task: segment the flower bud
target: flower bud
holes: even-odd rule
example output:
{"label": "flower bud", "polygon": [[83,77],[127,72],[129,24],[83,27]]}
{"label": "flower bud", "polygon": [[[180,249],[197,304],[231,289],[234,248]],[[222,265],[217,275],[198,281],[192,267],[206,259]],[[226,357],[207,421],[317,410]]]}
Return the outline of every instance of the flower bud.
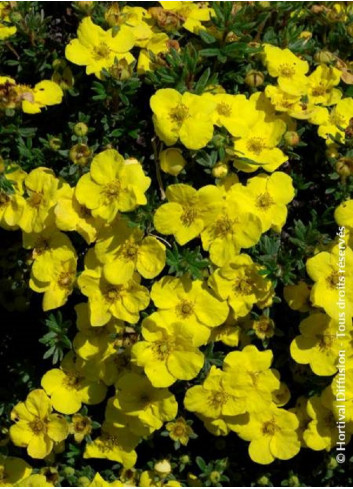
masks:
{"label": "flower bud", "polygon": [[337,159],[339,156],[338,148],[337,145],[334,144],[330,144],[327,148],[325,153],[327,157],[333,159]]}
{"label": "flower bud", "polygon": [[81,137],[86,135],[88,131],[88,128],[86,124],[82,122],[78,122],[80,123],[76,123],[73,129],[74,134]]}
{"label": "flower bud", "polygon": [[52,150],[56,151],[60,149],[62,144],[62,142],[60,138],[56,137],[51,137],[49,141],[49,146]]}
{"label": "flower bud", "polygon": [[345,157],[341,157],[336,163],[336,172],[342,177],[348,177],[353,174],[353,158]]}
{"label": "flower bud", "polygon": [[289,486],[295,487],[299,487],[300,486],[300,482],[298,476],[294,475],[292,475],[288,478],[288,482]]}
{"label": "flower bud", "polygon": [[310,40],[312,37],[312,32],[308,31],[302,31],[300,35],[299,36],[300,39],[304,39],[306,41]]}
{"label": "flower bud", "polygon": [[240,37],[237,35],[232,31],[231,31],[226,35],[225,42],[228,43],[232,43],[238,41],[239,41]]}
{"label": "flower bud", "polygon": [[91,151],[89,147],[85,144],[76,144],[70,149],[69,156],[72,162],[80,166],[85,166],[89,163],[91,155]]}
{"label": "flower bud", "polygon": [[184,158],[180,149],[172,147],[162,151],[159,155],[160,164],[161,168],[164,172],[174,176],[176,176],[182,171],[186,164],[186,160]]}
{"label": "flower bud", "polygon": [[120,10],[119,6],[117,2],[113,2],[106,11],[104,15],[106,21],[110,27],[112,27],[119,24],[118,23],[120,15]]}
{"label": "flower bud", "polygon": [[265,475],[261,475],[257,480],[257,484],[260,486],[269,486],[270,484],[270,479]]}
{"label": "flower bud", "polygon": [[228,165],[226,163],[219,161],[221,162],[216,163],[212,170],[212,176],[215,178],[221,179],[226,177],[228,175],[229,169]]}
{"label": "flower bud", "polygon": [[318,63],[325,63],[323,64],[329,63],[335,60],[335,58],[334,54],[327,50],[323,50],[316,52],[314,56],[314,60]]}
{"label": "flower bud", "polygon": [[155,463],[154,468],[155,472],[162,476],[166,476],[170,474],[172,470],[171,464],[170,463],[166,458]]}
{"label": "flower bud", "polygon": [[87,487],[89,486],[91,482],[88,477],[84,476],[82,476],[78,478],[77,483],[79,487]]}
{"label": "flower bud", "polygon": [[250,70],[246,75],[245,80],[244,80],[247,85],[251,87],[257,87],[263,84],[264,80],[264,75],[262,72],[254,70]]}
{"label": "flower bud", "polygon": [[64,473],[65,477],[72,477],[75,473],[75,469],[72,467],[66,466],[63,470],[63,475]]}
{"label": "flower bud", "polygon": [[212,471],[209,476],[209,480],[214,484],[218,483],[219,482],[221,477],[221,473],[218,471]]}
{"label": "flower bud", "polygon": [[79,9],[82,12],[86,14],[87,14],[91,13],[95,6],[95,2],[93,1],[75,1],[74,3],[75,7]]}
{"label": "flower bud", "polygon": [[300,141],[300,137],[298,133],[295,131],[287,131],[284,135],[284,140],[287,146],[294,147],[298,145]]}

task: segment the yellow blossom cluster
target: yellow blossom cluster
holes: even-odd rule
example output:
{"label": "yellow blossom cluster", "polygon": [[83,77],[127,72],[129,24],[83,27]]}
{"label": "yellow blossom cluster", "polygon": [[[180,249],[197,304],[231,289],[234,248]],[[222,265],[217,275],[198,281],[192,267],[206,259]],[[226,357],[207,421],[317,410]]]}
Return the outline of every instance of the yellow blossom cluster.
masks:
{"label": "yellow blossom cluster", "polygon": [[[2,175],[13,191],[0,190],[0,227],[21,232],[23,248],[30,254],[29,288],[41,295],[43,312],[67,306],[75,309],[76,327],[71,349],[58,366],[45,372],[39,385],[11,410],[10,441],[34,459],[44,459],[63,448],[67,438],[83,444],[83,458],[116,461],[126,470],[135,467],[140,442],[164,427],[172,441],[186,446],[195,433],[185,416],[197,416],[211,436],[227,436],[232,432],[246,442],[251,460],[262,465],[295,457],[302,448],[330,451],[338,441],[337,422],[341,417],[335,401],[341,373],[339,361],[340,351],[346,351],[346,397],[347,443],[353,433],[353,200],[345,200],[333,212],[339,231],[336,238],[309,251],[300,281],[285,286],[283,293],[287,306],[297,312],[299,329],[293,335],[285,329],[286,318],[273,320],[270,312],[280,293],[276,281],[254,251],[264,237],[282,234],[296,193],[295,181],[285,164],[289,159],[285,137],[303,120],[318,127],[318,134],[329,145],[344,145],[352,130],[353,98],[343,96],[339,87],[341,72],[336,66],[320,63],[312,70],[308,60],[278,46],[263,43],[259,59],[273,84],[251,94],[229,93],[221,86],[208,86],[202,94],[163,87],[151,95],[149,120],[160,145],[153,156],[162,197],[151,213],[148,227],[134,221],[137,212],[147,210],[155,180],[148,164],[109,146],[100,147],[73,186],[51,169],[49,164],[26,171],[13,162]],[[117,70],[129,71],[136,61],[139,77],[163,64],[163,55],[179,46],[168,34],[177,27],[198,35],[215,13],[207,2],[160,2],[161,6],[148,9],[113,4],[105,10],[106,31],[86,15],[81,21],[75,38],[68,43],[64,52],[69,62],[85,67],[87,76],[93,74],[102,82]],[[42,80],[31,88],[3,75],[0,79],[0,111],[21,108],[26,114],[36,114],[46,107],[61,103],[64,92],[57,81]],[[329,378],[323,390],[291,400],[290,384],[281,380],[280,364],[270,343],[281,320],[292,364],[306,366],[312,375]],[[186,174],[195,152],[206,149],[220,133],[224,139],[226,171],[206,186],[177,177]],[[208,264],[198,277],[165,269],[170,242],[181,249],[196,242]],[[19,457],[0,457],[0,479],[6,485],[27,484],[45,486],[47,479]],[[89,487],[126,486],[180,486],[179,482],[156,475],[157,470],[145,470],[137,480],[108,482],[98,471]],[[93,421],[83,407],[100,404],[104,417],[99,434],[92,435]],[[14,33],[8,25],[5,2],[0,2],[0,40]],[[209,353],[215,342],[226,344],[226,353],[218,363]],[[164,189],[160,182],[160,169],[175,179]],[[343,288],[345,306],[343,315],[340,301]]]}

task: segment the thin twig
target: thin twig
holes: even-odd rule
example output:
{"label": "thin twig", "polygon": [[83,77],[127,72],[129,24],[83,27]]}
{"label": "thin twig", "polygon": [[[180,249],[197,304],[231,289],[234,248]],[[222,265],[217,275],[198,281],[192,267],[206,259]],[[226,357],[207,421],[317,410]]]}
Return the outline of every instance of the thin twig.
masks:
{"label": "thin twig", "polygon": [[154,158],[156,171],[156,176],[160,192],[161,200],[165,200],[166,196],[162,179],[161,175],[159,159],[158,151],[157,146],[156,138],[155,136],[152,140],[152,145],[154,154]]}

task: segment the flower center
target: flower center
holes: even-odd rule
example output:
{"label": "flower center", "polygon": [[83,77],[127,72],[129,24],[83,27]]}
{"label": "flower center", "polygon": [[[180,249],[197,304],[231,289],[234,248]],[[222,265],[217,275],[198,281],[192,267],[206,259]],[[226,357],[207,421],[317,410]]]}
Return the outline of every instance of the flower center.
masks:
{"label": "flower center", "polygon": [[263,138],[259,137],[252,137],[254,138],[250,138],[247,143],[247,147],[248,151],[249,151],[257,155],[258,155],[262,152],[265,147],[264,141]]}
{"label": "flower center", "polygon": [[177,316],[183,318],[181,319],[185,319],[189,317],[193,314],[193,303],[190,301],[186,300],[182,300],[176,307],[176,312]]}
{"label": "flower center", "polygon": [[173,350],[174,348],[174,343],[170,341],[163,341],[159,342],[156,342],[153,346],[153,350],[158,360],[165,360]]}
{"label": "flower center", "polygon": [[185,435],[186,433],[186,431],[185,426],[184,426],[180,423],[179,423],[174,427],[173,432],[173,434],[177,437],[181,437]]}
{"label": "flower center", "polygon": [[70,272],[61,272],[58,278],[58,280],[57,282],[60,287],[65,289],[66,288],[70,288],[72,284],[73,278],[73,274]]}
{"label": "flower center", "polygon": [[125,260],[130,261],[134,260],[137,258],[138,250],[138,245],[130,242],[123,245],[122,254],[125,259]]}
{"label": "flower center", "polygon": [[275,423],[274,419],[272,419],[272,420],[264,422],[262,426],[262,433],[265,435],[273,436],[278,429],[278,428]]}
{"label": "flower center", "polygon": [[319,340],[318,347],[320,351],[326,351],[331,349],[333,345],[335,340],[335,336],[333,335],[327,335],[323,334],[321,335],[317,335],[317,337]]}
{"label": "flower center", "polygon": [[94,50],[95,59],[97,60],[101,59],[106,58],[108,57],[110,53],[110,49],[106,43],[102,42],[99,45],[94,47],[93,52]]}
{"label": "flower center", "polygon": [[35,435],[39,435],[41,433],[46,432],[46,426],[45,422],[38,418],[37,418],[29,423],[30,428],[33,432]]}
{"label": "flower center", "polygon": [[343,127],[346,125],[345,118],[340,114],[336,112],[332,112],[331,115],[331,122],[338,127]]}
{"label": "flower center", "polygon": [[325,95],[327,91],[325,87],[321,85],[318,85],[312,89],[312,95],[315,96],[321,96]]}
{"label": "flower center", "polygon": [[170,118],[171,120],[179,125],[181,125],[188,116],[189,111],[187,106],[181,103],[175,107],[171,109],[170,114]]}
{"label": "flower center", "polygon": [[279,66],[279,76],[287,78],[290,78],[295,75],[295,68],[289,64],[285,63]]}
{"label": "flower center", "polygon": [[115,286],[108,287],[104,294],[104,296],[107,302],[113,303],[120,299],[121,297],[121,293],[123,289],[123,287],[122,285],[119,285]]}
{"label": "flower center", "polygon": [[212,392],[208,397],[208,403],[214,408],[219,408],[224,405],[227,401],[229,397],[229,395],[223,391],[212,391]]}
{"label": "flower center", "polygon": [[253,281],[249,278],[251,277],[238,277],[234,280],[233,287],[234,292],[240,295],[248,295],[252,292],[253,286]]}
{"label": "flower center", "polygon": [[35,192],[33,192],[30,196],[27,202],[30,206],[35,208],[39,207],[42,201],[43,196],[39,193]]}
{"label": "flower center", "polygon": [[75,372],[65,372],[66,376],[65,380],[64,381],[65,385],[70,389],[78,389],[80,386],[81,381],[81,377]]}
{"label": "flower center", "polygon": [[184,207],[183,209],[183,213],[180,218],[182,222],[185,226],[189,226],[193,223],[197,216],[197,212],[195,208],[191,207]]}
{"label": "flower center", "polygon": [[337,271],[333,271],[326,279],[326,281],[330,289],[335,289],[339,283],[339,274]]}
{"label": "flower center", "polygon": [[256,207],[266,210],[271,207],[274,203],[274,202],[271,196],[268,192],[265,192],[265,193],[258,195],[256,199]]}
{"label": "flower center", "polygon": [[222,102],[218,104],[217,105],[216,109],[219,114],[225,117],[230,117],[232,112],[230,105],[227,104],[223,102]]}
{"label": "flower center", "polygon": [[115,180],[104,186],[103,191],[103,192],[105,196],[109,201],[114,199],[118,197],[120,193],[121,189],[121,184],[119,180]]}
{"label": "flower center", "polygon": [[215,225],[215,229],[217,237],[224,237],[228,234],[232,232],[232,227],[233,221],[228,218],[227,216],[223,216],[216,221]]}

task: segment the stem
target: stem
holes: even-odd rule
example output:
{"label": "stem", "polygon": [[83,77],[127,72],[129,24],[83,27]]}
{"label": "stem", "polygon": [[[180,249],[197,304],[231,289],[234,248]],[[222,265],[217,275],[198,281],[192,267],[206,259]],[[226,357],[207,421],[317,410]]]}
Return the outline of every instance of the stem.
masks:
{"label": "stem", "polygon": [[10,42],[5,42],[6,47],[15,55],[17,59],[20,59],[20,56]]}
{"label": "stem", "polygon": [[153,136],[152,143],[156,172],[156,176],[159,188],[161,199],[161,200],[165,200],[166,196],[162,179],[161,175],[159,159],[157,145],[157,138]]}

